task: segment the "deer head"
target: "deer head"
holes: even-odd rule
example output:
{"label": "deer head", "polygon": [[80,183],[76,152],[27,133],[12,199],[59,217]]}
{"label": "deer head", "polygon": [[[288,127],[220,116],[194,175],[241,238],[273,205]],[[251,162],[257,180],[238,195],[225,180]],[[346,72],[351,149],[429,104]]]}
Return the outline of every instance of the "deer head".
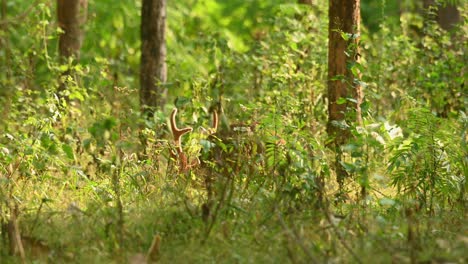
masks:
{"label": "deer head", "polygon": [[[185,172],[194,167],[198,166],[200,163],[199,157],[196,157],[192,160],[190,160],[186,153],[184,153],[181,142],[181,139],[184,134],[194,131],[192,127],[188,127],[179,129],[177,126],[176,121],[177,108],[174,108],[171,114],[170,119],[170,124],[172,133],[174,138],[175,150],[171,150],[171,154],[172,158],[178,161],[178,168],[179,172]],[[213,111],[213,119],[211,128],[205,132],[207,135],[211,135],[215,133],[217,129],[218,125],[218,116],[216,112],[217,111]]]}

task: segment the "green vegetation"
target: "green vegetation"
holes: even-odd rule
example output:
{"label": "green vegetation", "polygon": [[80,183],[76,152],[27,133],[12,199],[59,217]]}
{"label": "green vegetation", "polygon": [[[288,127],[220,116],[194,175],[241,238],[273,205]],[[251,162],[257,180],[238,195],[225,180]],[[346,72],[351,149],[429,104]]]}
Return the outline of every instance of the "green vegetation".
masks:
{"label": "green vegetation", "polygon": [[[409,4],[402,15],[392,1],[362,1],[363,19],[359,64],[355,65],[365,95],[362,107],[362,124],[340,124],[351,131],[352,139],[340,149],[344,156],[339,165],[348,173],[342,190],[337,187],[335,171],[335,150],[329,147],[330,139],[327,134],[327,68],[328,6],[325,0],[309,7],[282,0],[202,0],[168,1],[167,31],[168,103],[149,120],[141,115],[138,103],[141,1],[125,0],[113,2],[90,0],[80,61],[60,61],[58,53],[58,35],[54,1],[3,0],[0,22],[0,220],[0,263],[19,263],[22,257],[9,254],[9,220],[16,217],[26,255],[26,263],[126,263],[147,252],[155,236],[161,240],[156,257],[163,263],[466,263],[468,242],[466,179],[468,172],[468,101],[466,83],[467,4],[457,3],[463,21],[450,33]],[[181,172],[171,155],[174,145],[168,120],[173,107],[180,109],[176,120],[180,127],[191,126],[195,131],[184,136],[182,146],[190,160],[200,159],[202,164]],[[211,108],[221,103],[223,108],[217,135],[208,136],[203,132],[211,127]],[[59,91],[60,82],[66,83],[67,90]],[[71,68],[72,76],[63,74]]]}

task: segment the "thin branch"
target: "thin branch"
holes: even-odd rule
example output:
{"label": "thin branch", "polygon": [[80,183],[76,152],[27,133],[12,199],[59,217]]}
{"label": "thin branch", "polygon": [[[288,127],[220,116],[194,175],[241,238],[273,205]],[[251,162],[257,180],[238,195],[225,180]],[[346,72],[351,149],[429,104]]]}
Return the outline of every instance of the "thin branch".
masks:
{"label": "thin branch", "polygon": [[311,254],[310,253],[308,249],[304,244],[302,240],[299,236],[295,230],[290,230],[284,221],[278,209],[278,219],[283,229],[292,236],[293,236],[295,240],[300,247],[309,259],[310,261],[310,263],[320,263],[320,261],[319,261]]}
{"label": "thin branch", "polygon": [[330,216],[330,212],[328,210],[327,206],[324,206],[323,208],[326,220],[327,220],[330,225],[337,236],[340,242],[343,246],[352,256],[356,261],[356,262],[361,264],[363,263],[359,257],[357,255],[346,242],[345,240],[339,231],[338,228],[332,220]]}
{"label": "thin branch", "polygon": [[0,20],[0,26],[2,26],[10,24],[19,24],[24,22],[24,18],[29,15],[29,14],[33,9],[33,8],[37,6],[41,0],[37,0],[32,4],[22,13],[11,19],[6,19]]}

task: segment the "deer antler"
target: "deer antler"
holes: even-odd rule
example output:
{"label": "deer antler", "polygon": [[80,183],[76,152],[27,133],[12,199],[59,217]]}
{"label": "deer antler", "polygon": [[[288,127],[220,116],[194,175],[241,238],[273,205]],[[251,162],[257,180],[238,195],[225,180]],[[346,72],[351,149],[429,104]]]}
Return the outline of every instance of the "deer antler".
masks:
{"label": "deer antler", "polygon": [[[172,158],[178,160],[179,166],[179,172],[186,172],[187,170],[200,164],[200,159],[196,158],[189,163],[187,155],[183,151],[181,143],[181,137],[185,134],[193,131],[193,127],[188,127],[179,129],[177,126],[176,121],[177,108],[174,108],[171,114],[170,121],[171,130],[174,138],[175,147],[175,151],[171,150]],[[213,111],[213,115],[212,128],[210,128],[209,135],[211,135],[215,133],[217,129],[218,125],[218,116],[216,112],[217,111]]]}
{"label": "deer antler", "polygon": [[181,129],[177,128],[176,121],[177,108],[174,108],[171,114],[170,122],[171,126],[172,133],[174,138],[174,141],[176,145],[176,151],[179,153],[183,153],[182,147],[181,144],[181,136],[185,134],[193,131],[193,128],[191,127],[183,128]]}
{"label": "deer antler", "polygon": [[218,126],[219,121],[218,119],[218,115],[216,110],[213,110],[212,113],[213,113],[213,117],[211,131],[210,131],[211,133],[209,134],[213,134],[216,133]]}
{"label": "deer antler", "polygon": [[176,120],[177,108],[174,108],[171,114],[170,120],[171,130],[174,138],[174,142],[176,146],[175,151],[171,150],[172,158],[178,160],[179,166],[179,172],[185,172],[192,167],[199,165],[199,159],[193,160],[191,164],[188,164],[188,160],[187,156],[183,151],[181,143],[181,137],[185,134],[193,131],[192,127],[183,128],[181,129],[177,128]]}

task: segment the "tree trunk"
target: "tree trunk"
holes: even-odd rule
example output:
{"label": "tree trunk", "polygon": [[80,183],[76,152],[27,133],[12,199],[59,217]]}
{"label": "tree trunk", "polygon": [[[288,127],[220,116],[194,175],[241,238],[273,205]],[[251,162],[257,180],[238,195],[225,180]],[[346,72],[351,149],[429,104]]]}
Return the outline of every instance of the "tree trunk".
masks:
{"label": "tree trunk", "polygon": [[449,4],[445,7],[443,7],[439,8],[438,13],[438,18],[437,20],[442,29],[449,30],[451,30],[459,23],[461,19],[460,14],[456,6],[454,5],[449,5]]}
{"label": "tree trunk", "polygon": [[[349,67],[357,62],[359,56],[357,48],[360,23],[360,0],[329,0],[329,43],[328,66],[328,114],[329,118],[327,126],[328,135],[333,138],[333,144],[337,152],[337,169],[336,167],[338,181],[341,185],[346,174],[339,162],[341,158],[340,146],[347,142],[350,137],[350,131],[347,127],[350,122],[361,121],[360,105],[362,98],[361,88],[355,80],[359,76],[354,76]],[[343,39],[342,34],[351,34],[348,40]]]}
{"label": "tree trunk", "polygon": [[[69,58],[79,59],[81,46],[83,41],[84,33],[83,26],[86,21],[87,15],[87,7],[88,3],[87,0],[57,0],[57,7],[58,25],[64,32],[59,37],[59,54],[63,63],[67,62]],[[66,76],[73,76],[72,71],[69,69],[62,73],[59,82],[59,95],[68,100],[68,96],[62,93],[66,90]],[[76,82],[76,78],[74,78]]]}
{"label": "tree trunk", "polygon": [[87,14],[87,0],[58,0],[57,3],[58,25],[65,32],[59,36],[59,53],[62,58],[67,58],[72,57],[79,58],[79,53],[83,40],[84,32],[82,28],[86,20]]}
{"label": "tree trunk", "polygon": [[[452,30],[459,22],[460,24],[461,18],[460,13],[456,5],[448,3],[445,4],[437,6],[436,16],[436,20],[440,27],[448,31]],[[424,0],[423,5],[424,3],[424,9],[426,10],[430,8],[430,6],[434,6],[438,4],[433,0]]]}
{"label": "tree trunk", "polygon": [[313,4],[313,0],[299,0],[300,5],[301,4],[312,5]]}
{"label": "tree trunk", "polygon": [[155,109],[164,107],[167,90],[164,86],[167,79],[166,54],[165,32],[166,20],[166,0],[143,0],[142,8],[141,37],[142,44],[141,49],[140,90],[140,99],[141,109],[143,113],[152,116]]}

